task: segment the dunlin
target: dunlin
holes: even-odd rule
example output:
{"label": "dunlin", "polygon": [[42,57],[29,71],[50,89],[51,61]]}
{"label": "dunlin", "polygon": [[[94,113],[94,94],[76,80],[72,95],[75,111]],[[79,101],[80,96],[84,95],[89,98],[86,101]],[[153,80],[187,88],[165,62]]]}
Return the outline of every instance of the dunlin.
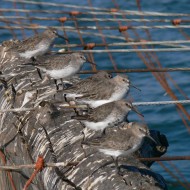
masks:
{"label": "dunlin", "polygon": [[22,41],[16,43],[11,46],[7,51],[12,51],[18,53],[20,57],[22,57],[28,59],[41,55],[42,55],[49,51],[49,50],[53,44],[56,37],[64,38],[66,40],[65,38],[58,34],[56,30],[52,28],[48,28],[48,29],[44,31],[44,32],[28,38]]}
{"label": "dunlin", "polygon": [[104,131],[103,130],[108,127],[112,127],[116,126],[120,123],[127,120],[128,113],[132,110],[136,112],[140,115],[142,116],[131,103],[126,101],[127,100],[118,100],[120,101],[116,101],[104,104],[89,111],[91,112],[86,115],[80,115],[71,117],[74,119],[77,119],[82,122],[85,126],[93,130],[97,130],[96,131],[100,130]]}
{"label": "dunlin", "polygon": [[92,108],[94,108],[104,104],[122,99],[129,91],[129,86],[130,82],[127,76],[128,75],[118,75],[113,78],[106,77],[108,76],[106,75],[102,75],[102,73],[99,73],[95,74],[94,79],[95,77],[99,80],[95,80],[89,79],[80,82],[74,86],[66,90],[63,91],[66,95],[66,97],[71,97],[75,98],[77,102],[85,104],[87,104]]}
{"label": "dunlin", "polygon": [[34,66],[45,72],[48,76],[54,79],[63,79],[69,77],[70,77],[78,72],[79,72],[86,60],[85,56],[81,53],[71,53],[69,54],[61,54],[42,56],[38,57],[34,62],[35,63],[28,64]]}
{"label": "dunlin", "polygon": [[116,158],[120,156],[125,157],[140,149],[143,144],[145,136],[149,138],[156,143],[156,142],[150,135],[149,129],[148,128],[145,124],[136,122],[131,122],[129,123],[123,123],[125,124],[120,127],[116,128],[107,128],[105,134],[104,134],[100,137],[95,138],[89,140],[84,143],[85,144],[98,149],[98,150],[106,155],[112,156],[112,157]]}
{"label": "dunlin", "polygon": [[83,142],[83,144],[96,149],[100,152],[113,158],[113,161],[109,162],[108,162],[99,168],[106,167],[104,166],[111,164],[114,160],[118,173],[120,173],[120,168],[118,162],[118,158],[121,157],[125,158],[130,155],[131,155],[142,147],[144,140],[145,136],[149,138],[156,143],[157,143],[150,135],[148,127],[144,124],[135,122],[130,122],[132,123],[123,123],[125,124],[121,126],[123,127],[113,128],[107,128],[105,134],[104,134],[100,137],[99,137],[92,139],[87,140],[89,141]]}

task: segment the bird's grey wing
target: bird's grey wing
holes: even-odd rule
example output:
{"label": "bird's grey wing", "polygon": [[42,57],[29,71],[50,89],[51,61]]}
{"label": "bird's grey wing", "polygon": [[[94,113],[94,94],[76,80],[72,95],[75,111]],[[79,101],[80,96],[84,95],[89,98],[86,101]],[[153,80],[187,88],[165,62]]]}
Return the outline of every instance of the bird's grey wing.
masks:
{"label": "bird's grey wing", "polygon": [[35,36],[34,36],[19,42],[14,45],[10,48],[7,50],[14,50],[18,52],[19,53],[23,53],[21,52],[28,50],[26,51],[32,50],[34,49],[37,43],[38,41],[39,43],[39,38],[41,37],[37,35]]}
{"label": "bird's grey wing", "polygon": [[101,87],[100,88],[100,91],[104,92],[103,91],[105,90],[105,86],[101,80],[94,80],[91,78],[87,78],[89,79],[86,79],[69,88],[64,91],[66,93],[72,93],[81,94],[84,96],[78,97],[76,98],[79,99],[79,100],[85,98],[85,100],[97,99],[101,99],[102,96],[103,99],[103,95],[100,95],[101,97],[99,97],[99,95],[101,93],[97,93],[97,88]]}
{"label": "bird's grey wing", "polygon": [[41,64],[45,64],[42,66],[46,66],[46,69],[50,69],[50,70],[55,68],[55,63],[61,63],[61,64],[56,66],[57,69],[62,69],[64,64],[64,67],[69,65],[71,60],[71,54],[68,54],[64,55],[57,55],[51,56],[53,55],[48,56],[48,58],[44,59],[44,63]]}
{"label": "bird's grey wing", "polygon": [[94,147],[98,147],[102,146],[102,143],[106,140],[106,136],[102,136],[100,137],[96,137],[98,138],[91,139],[85,142],[83,142],[83,144]]}
{"label": "bird's grey wing", "polygon": [[92,88],[92,80],[90,79],[85,79],[79,82],[75,85],[72,86],[65,90],[64,89],[64,93],[75,93],[79,94],[84,93],[88,93],[86,92],[90,89],[88,88]]}
{"label": "bird's grey wing", "polygon": [[110,103],[104,104],[101,106],[95,108],[91,110],[91,113],[89,115],[89,119],[88,117],[89,120],[94,122],[98,122],[103,120],[109,116],[113,110],[114,106],[114,102],[112,102]]}
{"label": "bird's grey wing", "polygon": [[102,141],[102,143],[105,148],[113,149],[117,149],[119,148],[117,147],[121,147],[119,149],[121,150],[132,150],[136,147],[134,145],[138,144],[139,143],[135,141],[136,139],[133,135],[130,130],[125,131],[117,129],[117,131],[116,132],[112,131],[112,133],[108,133],[108,135],[106,132],[106,141],[105,139],[103,143]]}
{"label": "bird's grey wing", "polygon": [[99,82],[99,84],[95,86],[94,86],[93,90],[90,91],[95,92],[97,93],[94,93],[90,94],[90,92],[88,97],[87,97],[88,99],[99,100],[109,99],[111,97],[113,90],[113,88],[114,87],[110,86],[110,82],[108,81],[104,81],[106,80]]}
{"label": "bird's grey wing", "polygon": [[81,92],[79,93],[84,95],[83,96],[76,98],[80,100],[80,99],[91,100],[98,100],[109,99],[112,93],[112,89],[109,82],[104,80],[102,81],[98,81],[95,83],[92,82],[87,84],[86,86],[85,84],[76,92]]}
{"label": "bird's grey wing", "polygon": [[88,114],[86,115],[72,116],[72,119],[83,120],[87,120],[93,122],[98,122],[103,120],[110,115],[113,109],[113,105],[114,106],[112,102],[112,104],[108,103],[110,104],[105,104],[96,108],[90,110]]}
{"label": "bird's grey wing", "polygon": [[105,149],[113,149],[117,150],[118,149],[118,145],[119,146],[121,147],[120,149],[124,148],[122,146],[121,148],[123,141],[123,138],[122,140],[118,138],[116,138],[112,136],[103,135],[105,136],[98,137],[94,139],[91,139],[85,143],[84,144],[95,147]]}
{"label": "bird's grey wing", "polygon": [[77,115],[75,116],[71,116],[71,119],[75,119],[83,121],[81,120],[88,120],[88,117],[90,116],[86,115],[82,116],[84,115]]}

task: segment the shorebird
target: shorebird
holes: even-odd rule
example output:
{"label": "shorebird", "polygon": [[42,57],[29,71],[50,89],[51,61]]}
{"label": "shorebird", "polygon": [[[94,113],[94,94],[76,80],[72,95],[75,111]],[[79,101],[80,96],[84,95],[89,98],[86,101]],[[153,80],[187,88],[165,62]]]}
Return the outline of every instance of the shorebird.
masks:
{"label": "shorebird", "polygon": [[44,31],[44,32],[28,38],[22,41],[18,42],[14,44],[9,48],[8,47],[7,51],[12,51],[18,53],[20,57],[22,57],[26,59],[30,59],[30,58],[45,54],[47,52],[48,52],[52,45],[53,45],[55,38],[59,37],[64,39],[67,40],[67,39],[57,33],[57,32],[58,31],[53,28],[49,28]]}
{"label": "shorebird", "polygon": [[[132,122],[128,123],[123,123],[125,124],[120,127],[116,128],[107,128],[105,134],[104,133],[101,137],[93,138],[95,139],[90,139],[82,144],[87,145],[92,148],[96,148],[99,152],[101,152],[106,155],[111,156],[115,162],[118,169],[118,158],[121,157],[126,157],[132,154],[141,148],[143,144],[145,137],[149,138],[157,144],[157,143],[150,135],[149,129],[148,128],[145,124],[136,122]],[[110,163],[106,164],[107,165]]]}
{"label": "shorebird", "polygon": [[87,79],[86,81],[77,83],[76,85],[72,87],[65,90],[64,91],[66,99],[68,97],[73,97],[78,103],[87,104],[92,108],[95,108],[106,103],[107,103],[119,100],[125,97],[129,91],[129,88],[130,82],[127,76],[128,75],[118,75],[113,78],[105,78],[105,75],[101,75],[101,73],[98,73],[94,75],[100,80],[89,80]]}
{"label": "shorebird", "polygon": [[91,112],[86,115],[81,115],[71,117],[80,121],[88,128],[96,131],[100,130],[104,131],[105,128],[109,127],[113,127],[124,121],[127,121],[127,118],[129,111],[133,110],[134,111],[140,115],[143,116],[143,115],[139,113],[133,105],[125,100],[120,100],[116,101],[104,104],[89,111]]}
{"label": "shorebird", "polygon": [[[98,83],[103,81],[104,80],[108,80],[112,78],[112,75],[108,73],[105,71],[99,71],[98,73],[94,74],[87,78],[82,80],[76,84],[72,86],[65,90],[64,91],[65,94],[69,96],[67,97],[71,96],[76,97],[78,93],[79,94],[82,93],[86,93],[88,90],[89,89],[93,88],[94,84],[95,83],[99,84]],[[76,93],[76,96],[75,95]]]}
{"label": "shorebird", "polygon": [[70,77],[78,72],[79,72],[86,60],[85,56],[81,53],[72,53],[68,54],[65,54],[45,55],[39,57],[33,62],[35,63],[24,64],[27,65],[32,65],[38,68],[46,73],[47,75],[48,76],[54,79],[63,79],[69,77]]}

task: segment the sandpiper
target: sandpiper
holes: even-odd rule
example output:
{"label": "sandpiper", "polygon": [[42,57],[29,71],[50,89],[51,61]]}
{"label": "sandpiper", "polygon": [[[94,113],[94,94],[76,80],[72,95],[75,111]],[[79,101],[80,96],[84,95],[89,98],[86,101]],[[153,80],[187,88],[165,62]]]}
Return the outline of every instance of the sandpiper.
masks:
{"label": "sandpiper", "polygon": [[106,155],[112,156],[118,167],[117,161],[118,157],[126,157],[130,155],[138,150],[142,147],[144,140],[145,136],[149,138],[156,143],[157,143],[150,135],[149,129],[148,128],[145,124],[136,122],[131,122],[129,123],[123,123],[125,124],[120,127],[116,128],[108,128],[106,129],[106,133],[99,137],[93,139],[89,139],[89,140],[83,143],[84,144],[94,148],[98,149],[98,151],[103,153]]}
{"label": "sandpiper", "polygon": [[[87,78],[82,80],[75,85],[70,87],[66,90],[64,90],[64,93],[68,95],[72,96],[72,93],[74,98],[75,96],[76,98],[77,94],[84,93],[93,87],[94,83],[98,83],[102,81],[103,80],[108,80],[112,78],[112,75],[108,73],[105,71],[99,71],[98,73],[94,74]],[[76,93],[76,97],[75,95]]]}
{"label": "sandpiper", "polygon": [[86,60],[85,56],[81,53],[71,53],[69,54],[61,54],[41,56],[37,58],[34,62],[35,63],[27,64],[24,65],[32,65],[38,68],[46,73],[47,75],[48,76],[54,79],[62,79],[73,76],[75,74],[78,72],[79,72]]}
{"label": "sandpiper", "polygon": [[[129,91],[129,86],[130,82],[127,76],[128,75],[118,75],[113,78],[104,78],[106,77],[100,75],[98,80],[87,80],[85,84],[81,83],[80,82],[73,87],[70,88],[66,90],[63,91],[66,95],[66,97],[74,97],[77,102],[79,103],[88,104],[91,108],[95,108],[106,103],[107,103],[119,100],[123,98],[124,98]],[[100,73],[96,74],[99,75],[99,74]]]}
{"label": "sandpiper", "polygon": [[67,40],[67,39],[57,33],[57,31],[53,28],[49,28],[44,31],[44,32],[28,38],[22,41],[16,43],[11,46],[7,51],[12,51],[18,53],[20,57],[22,57],[26,59],[30,59],[30,58],[45,54],[47,52],[48,52],[52,45],[53,45],[55,38],[59,37],[64,39]]}
{"label": "sandpiper", "polygon": [[140,115],[143,116],[143,115],[139,113],[133,105],[125,100],[120,100],[116,101],[104,104],[96,108],[90,110],[88,114],[84,115],[73,116],[72,118],[81,121],[84,125],[90,129],[97,131],[100,130],[104,131],[104,129],[108,127],[112,127],[116,126],[120,123],[124,121],[127,121],[127,118],[129,111],[133,110],[134,111]]}

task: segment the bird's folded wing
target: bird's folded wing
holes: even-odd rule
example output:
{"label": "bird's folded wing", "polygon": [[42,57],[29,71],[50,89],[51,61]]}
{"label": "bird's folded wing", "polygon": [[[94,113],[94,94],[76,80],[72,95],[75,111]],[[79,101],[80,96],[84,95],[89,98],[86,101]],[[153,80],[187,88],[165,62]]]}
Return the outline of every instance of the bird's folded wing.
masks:
{"label": "bird's folded wing", "polygon": [[104,104],[91,110],[89,116],[89,120],[92,121],[97,122],[105,120],[112,112],[114,107],[114,102],[110,103]]}
{"label": "bird's folded wing", "polygon": [[99,138],[91,139],[88,141],[83,142],[82,144],[94,147],[100,147],[103,142],[104,142],[106,137],[97,137]]}
{"label": "bird's folded wing", "polygon": [[[31,37],[31,38],[26,39],[19,42],[15,44],[6,51],[14,50],[14,48],[16,52],[21,53],[24,51],[26,51],[26,46],[28,48],[27,51],[29,51],[33,49],[35,45],[35,43],[33,43],[33,46],[31,42],[33,42],[33,38],[35,37]],[[37,38],[36,40],[38,40]],[[30,47],[29,45],[30,43]]]}
{"label": "bird's folded wing", "polygon": [[75,116],[71,116],[71,119],[84,120],[88,120],[88,115],[82,116],[83,115],[79,115]]}

